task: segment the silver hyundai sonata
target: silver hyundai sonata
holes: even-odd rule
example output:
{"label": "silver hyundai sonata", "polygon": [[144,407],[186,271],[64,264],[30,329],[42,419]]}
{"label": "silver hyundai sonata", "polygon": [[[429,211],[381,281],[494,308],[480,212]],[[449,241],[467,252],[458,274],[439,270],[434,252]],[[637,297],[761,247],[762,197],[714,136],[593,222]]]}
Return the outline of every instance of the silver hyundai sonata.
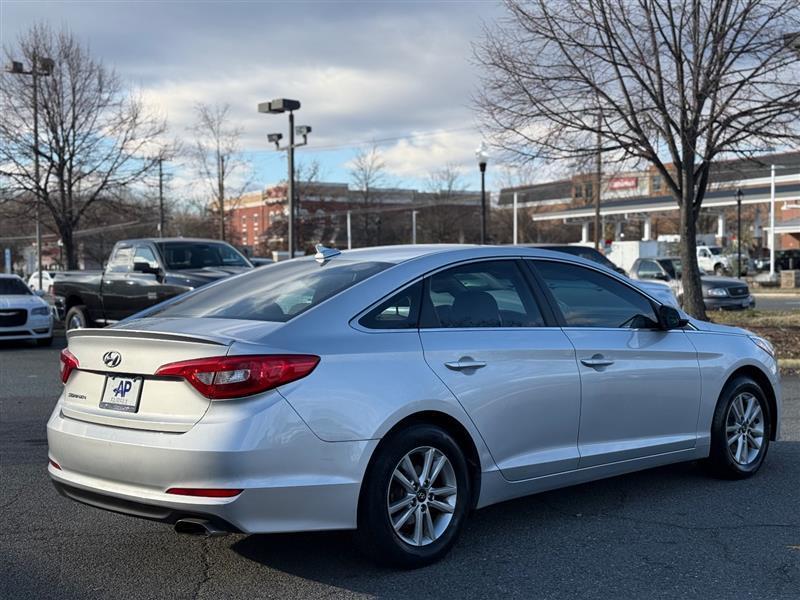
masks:
{"label": "silver hyundai sonata", "polygon": [[59,491],[70,498],[104,509],[168,522],[183,532],[239,531],[244,533],[352,529],[371,558],[411,568],[439,559],[453,546],[470,510],[520,496],[674,462],[703,459],[712,474],[742,479],[757,472],[779,431],[781,404],[778,370],[770,343],[743,330],[696,321],[648,296],[630,281],[595,263],[549,251],[516,247],[402,246],[342,252],[321,248],[316,256],[277,263],[207,286],[152,308],[105,330],[72,330],[61,358],[64,390],[48,423],[49,473]]}

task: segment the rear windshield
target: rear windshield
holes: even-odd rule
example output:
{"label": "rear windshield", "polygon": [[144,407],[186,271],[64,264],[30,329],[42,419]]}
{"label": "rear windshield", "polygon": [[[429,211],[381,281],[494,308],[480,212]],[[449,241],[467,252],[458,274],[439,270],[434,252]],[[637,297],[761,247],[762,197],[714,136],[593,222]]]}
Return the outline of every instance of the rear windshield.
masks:
{"label": "rear windshield", "polygon": [[180,317],[206,317],[285,322],[329,298],[387,268],[392,263],[374,262],[331,261],[322,265],[313,260],[299,260],[268,265],[239,276],[199,290],[164,306],[158,307],[139,316]]}
{"label": "rear windshield", "polygon": [[168,270],[177,270],[200,269],[211,267],[249,267],[250,265],[243,256],[232,247],[224,243],[190,242],[162,242],[156,243]]}
{"label": "rear windshield", "polygon": [[13,278],[0,278],[0,295],[30,295],[32,292],[24,282],[19,279]]}

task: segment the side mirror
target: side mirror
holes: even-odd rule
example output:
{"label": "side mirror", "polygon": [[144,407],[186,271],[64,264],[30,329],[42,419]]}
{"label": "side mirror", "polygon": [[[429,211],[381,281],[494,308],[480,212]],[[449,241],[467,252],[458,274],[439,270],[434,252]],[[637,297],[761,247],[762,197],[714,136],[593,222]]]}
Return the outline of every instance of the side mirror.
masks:
{"label": "side mirror", "polygon": [[133,263],[133,270],[134,272],[150,274],[154,274],[158,275],[159,271],[158,268],[151,267],[149,263],[145,262],[137,262],[139,261]]}
{"label": "side mirror", "polygon": [[669,330],[681,328],[688,324],[688,320],[682,317],[679,311],[674,307],[666,305],[661,305],[658,311],[658,315],[661,327],[665,330]]}

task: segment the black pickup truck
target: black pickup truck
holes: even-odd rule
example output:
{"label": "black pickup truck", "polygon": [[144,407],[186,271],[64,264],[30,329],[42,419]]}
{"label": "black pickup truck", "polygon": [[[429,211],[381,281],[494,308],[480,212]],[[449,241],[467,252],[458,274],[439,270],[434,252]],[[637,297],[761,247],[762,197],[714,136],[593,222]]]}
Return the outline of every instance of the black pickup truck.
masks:
{"label": "black pickup truck", "polygon": [[182,238],[156,238],[119,241],[113,248],[104,271],[68,271],[54,283],[53,292],[59,315],[65,322],[66,329],[109,325],[148,307],[195,288],[252,268],[252,264],[231,245],[219,241]]}

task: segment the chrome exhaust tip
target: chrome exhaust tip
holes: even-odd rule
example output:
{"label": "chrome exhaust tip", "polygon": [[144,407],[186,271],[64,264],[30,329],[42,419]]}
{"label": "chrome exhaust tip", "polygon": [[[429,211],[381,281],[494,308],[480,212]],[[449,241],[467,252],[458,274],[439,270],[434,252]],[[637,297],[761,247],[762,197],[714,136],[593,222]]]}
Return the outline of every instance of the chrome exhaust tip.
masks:
{"label": "chrome exhaust tip", "polygon": [[228,532],[218,528],[211,522],[205,519],[191,518],[183,518],[175,522],[174,529],[176,533],[188,535],[213,536],[217,536],[226,535]]}

